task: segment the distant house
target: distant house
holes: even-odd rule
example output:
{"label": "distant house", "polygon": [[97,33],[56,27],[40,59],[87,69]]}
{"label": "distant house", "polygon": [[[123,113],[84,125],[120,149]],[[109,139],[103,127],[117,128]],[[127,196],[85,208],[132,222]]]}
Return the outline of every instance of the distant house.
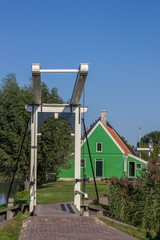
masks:
{"label": "distant house", "polygon": [[[108,112],[104,111],[101,111],[101,117],[93,124],[88,128],[87,133],[90,148],[91,156],[96,178],[106,178],[115,177],[119,178],[125,176],[129,178],[135,178],[141,175],[142,169],[146,167],[147,162],[138,157],[135,153],[126,143],[108,122],[106,118]],[[82,139],[81,156],[81,177],[83,177],[83,173],[86,172],[88,177],[93,178],[90,162],[87,145],[85,137],[83,135]],[[70,160],[71,168],[67,169],[61,169],[56,177],[61,178],[74,178],[74,160],[72,159]]]}

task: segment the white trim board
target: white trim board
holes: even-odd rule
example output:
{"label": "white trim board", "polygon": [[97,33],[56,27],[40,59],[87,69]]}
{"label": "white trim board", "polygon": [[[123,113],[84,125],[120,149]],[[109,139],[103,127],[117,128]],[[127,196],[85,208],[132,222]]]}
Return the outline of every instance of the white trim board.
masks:
{"label": "white trim board", "polygon": [[148,163],[148,162],[140,158],[130,154],[127,155],[129,156],[147,165]]}

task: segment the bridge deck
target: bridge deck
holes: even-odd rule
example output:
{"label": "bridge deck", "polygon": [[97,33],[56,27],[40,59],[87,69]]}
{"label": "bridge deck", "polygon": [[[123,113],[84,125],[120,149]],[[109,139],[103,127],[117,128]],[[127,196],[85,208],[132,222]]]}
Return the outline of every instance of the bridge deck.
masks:
{"label": "bridge deck", "polygon": [[80,214],[78,210],[77,210],[73,204],[67,203],[62,203],[60,204],[48,204],[36,205],[35,212],[33,213],[37,216],[48,216],[46,217],[53,216],[80,216]]}
{"label": "bridge deck", "polygon": [[30,217],[22,223],[23,224],[20,235],[19,240],[85,240],[91,240],[95,239],[100,240],[135,240],[137,239],[124,233],[109,226],[107,226],[101,221],[97,218],[93,217],[87,217],[79,216],[79,213],[72,204],[66,203],[60,204],[51,204],[37,205],[35,211],[36,216]]}

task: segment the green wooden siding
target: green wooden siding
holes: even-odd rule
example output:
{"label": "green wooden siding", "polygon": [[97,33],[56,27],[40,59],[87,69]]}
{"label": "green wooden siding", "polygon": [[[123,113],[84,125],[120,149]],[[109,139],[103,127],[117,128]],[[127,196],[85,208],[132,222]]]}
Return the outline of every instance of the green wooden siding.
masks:
{"label": "green wooden siding", "polygon": [[[88,138],[91,154],[93,166],[95,174],[97,173],[97,175],[101,175],[100,171],[100,167],[101,163],[98,163],[99,168],[98,172],[97,172],[95,167],[96,163],[96,159],[102,159],[103,161],[103,176],[104,178],[115,177],[119,178],[124,176],[123,168],[123,162],[124,160],[122,152],[120,150],[114,142],[106,132],[100,124],[97,127]],[[87,174],[87,177],[93,178],[90,162],[87,145],[86,142],[85,142],[81,149],[82,154],[81,155],[82,160],[84,158],[86,162],[86,166],[85,170]],[[129,162],[135,162],[135,176],[140,176],[141,174],[141,169],[137,169],[137,162],[139,165],[140,163],[142,168],[145,168],[145,163],[141,162],[133,157],[128,156],[127,161],[127,176],[129,176]],[[69,169],[61,169],[61,172],[58,173],[58,177],[63,178],[74,178],[74,159],[71,160],[73,166]],[[97,152],[96,149],[97,143],[102,143],[102,152]],[[83,173],[84,169],[82,167],[81,169],[81,177],[83,177]]]}
{"label": "green wooden siding", "polygon": [[[128,164],[127,165],[127,175],[129,178],[129,162],[132,161],[130,162],[135,162],[135,168],[136,176],[140,177],[141,175],[142,169],[146,168],[146,164],[142,162],[141,162],[138,160],[129,156],[127,160]],[[141,164],[141,169],[139,169],[137,168],[137,164]]]}
{"label": "green wooden siding", "polygon": [[[96,143],[101,142],[102,142],[102,152],[98,152],[99,155],[103,153],[104,154],[116,154],[121,153],[121,152],[114,142],[112,140],[105,131],[102,127],[101,125],[98,125],[96,129],[94,131],[89,137],[88,139],[89,141],[90,150],[92,154],[97,154],[96,147]],[[88,155],[88,150],[86,142],[85,141],[84,148],[84,153],[87,153]],[[83,148],[82,146],[82,150],[83,152]]]}

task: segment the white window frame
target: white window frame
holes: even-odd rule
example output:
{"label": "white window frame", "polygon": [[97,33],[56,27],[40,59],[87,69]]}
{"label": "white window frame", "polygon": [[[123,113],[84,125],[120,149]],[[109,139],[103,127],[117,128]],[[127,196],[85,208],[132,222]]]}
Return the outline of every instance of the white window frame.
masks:
{"label": "white window frame", "polygon": [[[103,146],[102,142],[97,142],[96,145],[96,152],[102,152],[102,146]],[[101,151],[98,150],[98,144],[101,144]]]}
{"label": "white window frame", "polygon": [[[136,163],[136,169],[141,170],[142,168],[142,164],[141,163]],[[140,165],[140,168],[137,167],[138,164]]]}
{"label": "white window frame", "polygon": [[98,158],[96,159],[95,160],[95,177],[99,178],[96,176],[96,161],[102,161],[102,178],[104,175],[104,159]]}
{"label": "white window frame", "polygon": [[84,166],[82,166],[82,164],[81,165],[81,168],[86,168],[86,159],[85,158],[81,158],[81,162],[82,163],[82,161],[83,159],[84,161]]}
{"label": "white window frame", "polygon": [[[136,162],[134,161],[128,161],[128,177],[131,178],[135,178],[136,176]],[[129,173],[129,164],[130,162],[134,162],[135,166],[134,176],[130,176]]]}

